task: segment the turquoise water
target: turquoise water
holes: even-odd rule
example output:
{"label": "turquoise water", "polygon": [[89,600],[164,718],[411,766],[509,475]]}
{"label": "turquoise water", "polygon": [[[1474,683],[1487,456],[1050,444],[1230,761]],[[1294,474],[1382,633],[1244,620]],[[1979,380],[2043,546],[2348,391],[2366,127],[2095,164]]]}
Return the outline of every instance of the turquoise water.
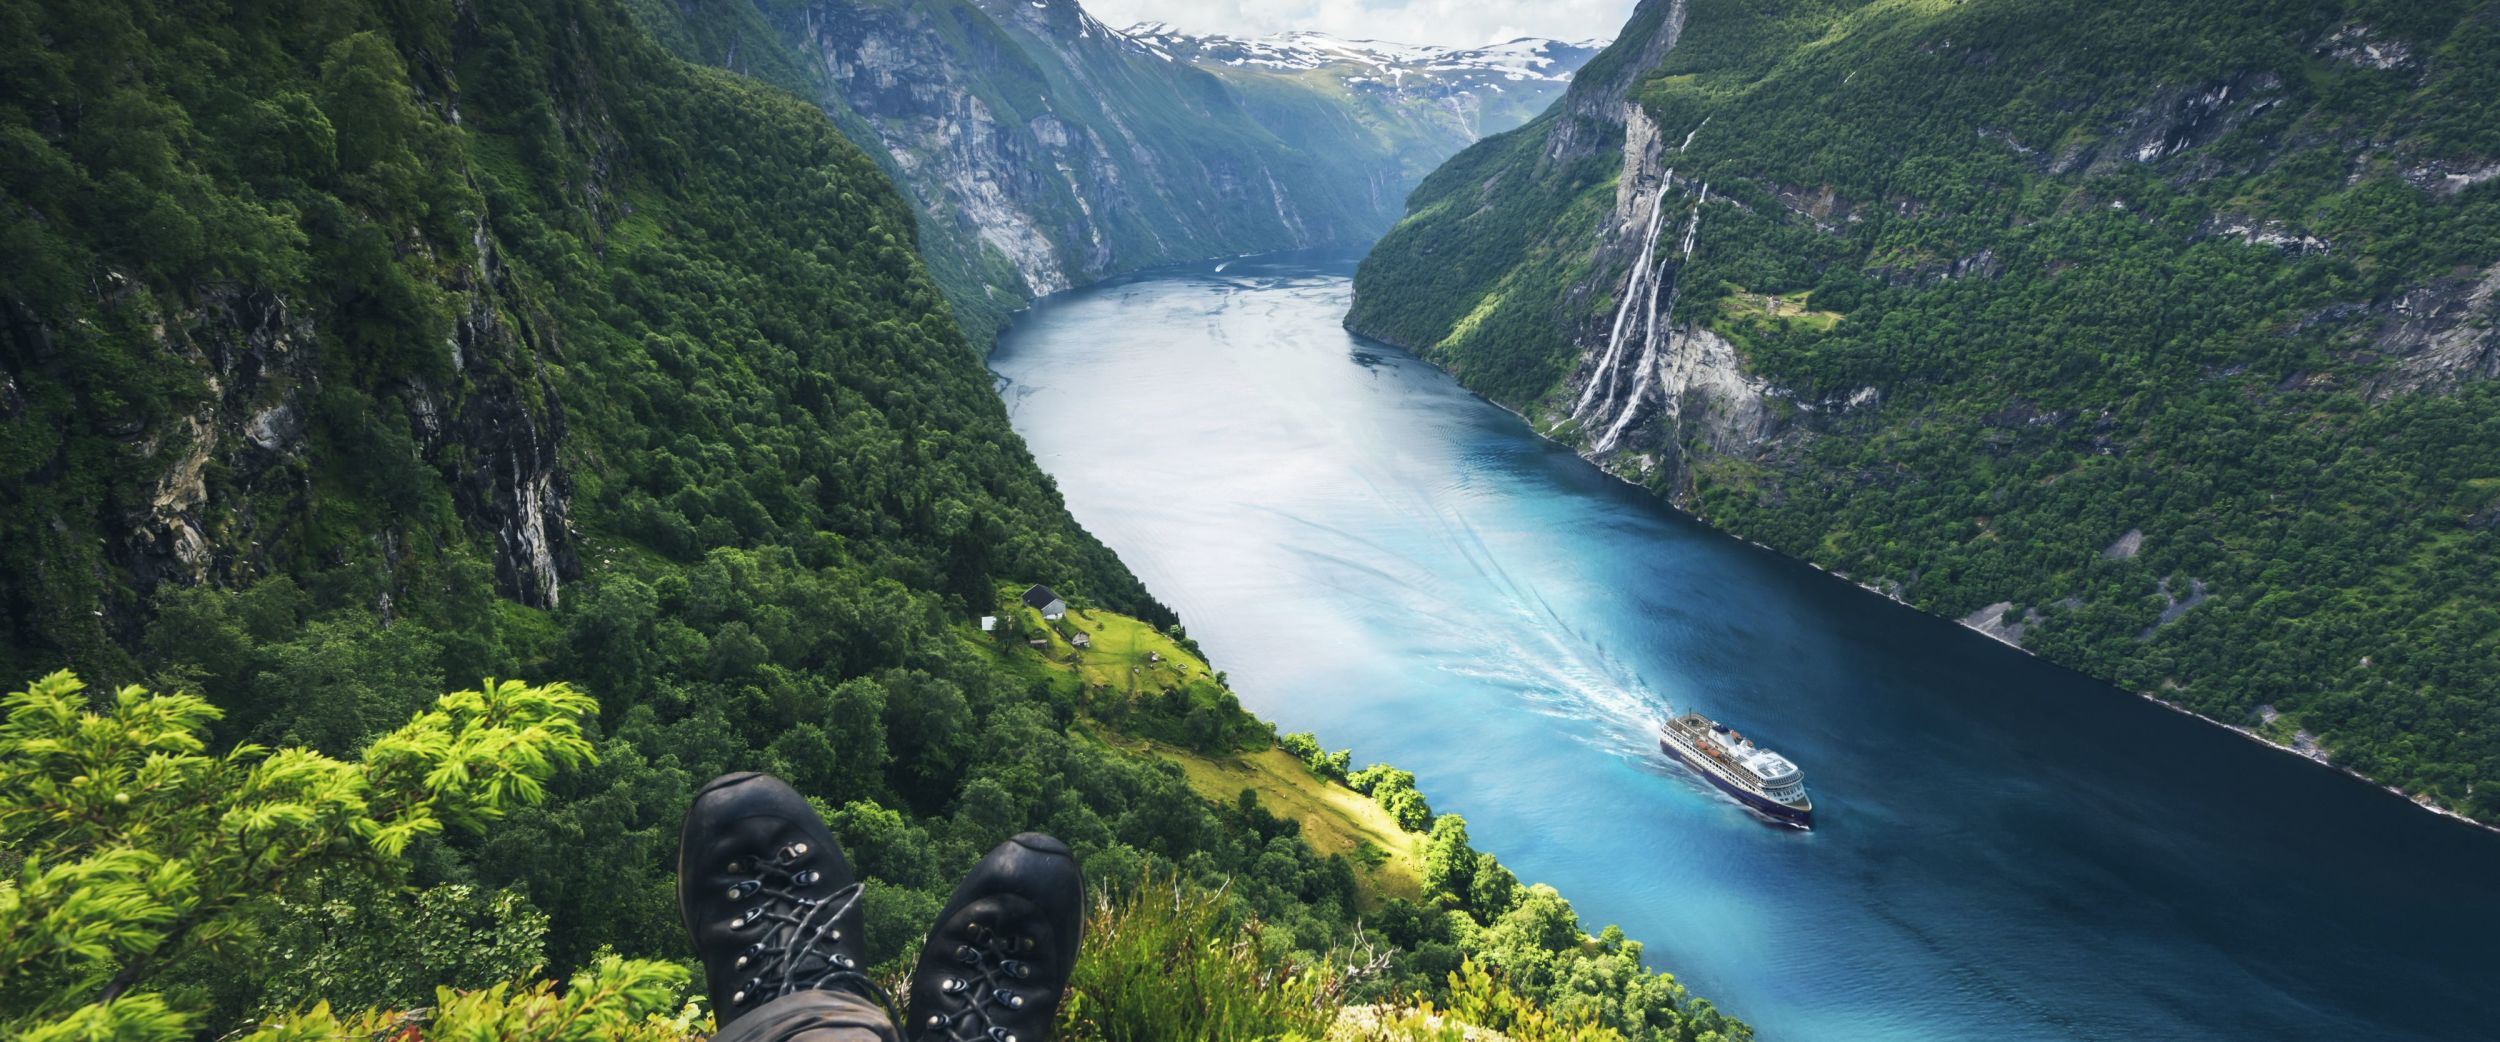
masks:
{"label": "turquoise water", "polygon": [[[2500,835],[2434,817],[2374,788],[2039,661],[1693,523],[1605,476],[1415,359],[1344,333],[1350,266],[1344,259],[1280,256],[1163,272],[1046,301],[1020,321],[992,360],[1017,425],[1082,520],[1178,610],[1251,707],[1285,727],[1414,771],[1438,810],[1464,814],[1478,846],[1572,898],[1591,926],[1614,921],[1647,945],[1651,961],[1777,1040],[2274,1039],[2468,1040],[2500,1038]],[[1771,827],[1663,759],[1650,734],[1669,705],[1711,713],[1800,763],[1819,811],[1813,833]]]}

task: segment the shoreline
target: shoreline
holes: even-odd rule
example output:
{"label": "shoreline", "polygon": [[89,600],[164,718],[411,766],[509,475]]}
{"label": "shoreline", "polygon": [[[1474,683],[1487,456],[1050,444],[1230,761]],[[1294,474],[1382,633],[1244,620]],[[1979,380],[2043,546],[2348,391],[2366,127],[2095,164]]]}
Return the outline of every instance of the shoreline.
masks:
{"label": "shoreline", "polygon": [[[2147,692],[2127,690],[2103,678],[2046,657],[1962,620],[1947,618],[1907,602],[1899,596],[1805,558],[1794,556],[1724,527],[1677,504],[1653,490],[1613,470],[1577,446],[1563,442],[1544,431],[1525,412],[1468,388],[1467,393],[1517,418],[1538,439],[1567,450],[1605,476],[1639,491],[1644,497],[1718,535],[1802,565],[1926,617],[1947,622],[2023,654],[2178,713],[2186,715],[2298,759],[2331,770],[2398,797],[2414,808],[2485,831],[2500,833],[2500,825],[2469,817],[2318,755],[2309,754],[2243,726],[2227,723]],[[1347,333],[1395,350],[1456,379],[1456,374],[1412,348],[1345,326]]]}

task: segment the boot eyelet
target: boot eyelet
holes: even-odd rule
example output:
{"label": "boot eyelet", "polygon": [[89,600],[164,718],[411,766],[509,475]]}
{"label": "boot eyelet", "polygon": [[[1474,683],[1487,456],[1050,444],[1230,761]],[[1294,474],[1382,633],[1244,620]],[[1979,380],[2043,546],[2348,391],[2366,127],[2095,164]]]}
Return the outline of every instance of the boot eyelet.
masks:
{"label": "boot eyelet", "polygon": [[782,847],[780,853],[785,860],[794,860],[804,856],[810,851],[810,846],[803,842],[793,842]]}
{"label": "boot eyelet", "polygon": [[759,890],[761,885],[760,881],[750,879],[741,881],[728,888],[727,899],[734,901],[743,899]]}
{"label": "boot eyelet", "polygon": [[994,1000],[1012,1010],[1021,1010],[1026,1003],[1025,997],[1019,993],[1002,989],[993,993]]}
{"label": "boot eyelet", "polygon": [[803,887],[812,885],[822,878],[821,872],[814,870],[807,870],[794,875],[793,881],[796,886]]}
{"label": "boot eyelet", "polygon": [[977,964],[980,959],[979,952],[967,945],[959,945],[954,954],[954,958],[959,962],[967,964]]}
{"label": "boot eyelet", "polygon": [[1012,977],[1018,980],[1028,979],[1032,973],[1031,965],[1023,962],[1014,960],[1007,960],[1003,965],[1003,969]]}
{"label": "boot eyelet", "polygon": [[952,977],[947,977],[942,980],[940,987],[941,992],[947,994],[957,994],[963,992],[969,986],[963,979]]}

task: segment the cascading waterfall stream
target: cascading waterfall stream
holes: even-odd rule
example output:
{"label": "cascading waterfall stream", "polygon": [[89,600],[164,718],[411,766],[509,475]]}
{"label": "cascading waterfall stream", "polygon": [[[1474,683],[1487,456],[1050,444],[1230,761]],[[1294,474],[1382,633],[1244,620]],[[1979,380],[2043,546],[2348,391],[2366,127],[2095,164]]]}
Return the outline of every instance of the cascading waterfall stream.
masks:
{"label": "cascading waterfall stream", "polygon": [[[1668,288],[1663,314],[1657,306],[1653,290],[1642,354],[1637,366],[1635,384],[1614,421],[1592,449],[1596,454],[1611,450],[1636,416],[1641,403],[1648,393],[1656,373],[1658,351],[1663,331],[1670,331],[1673,311],[1680,288],[1680,276],[1676,285]],[[1690,262],[1696,243],[1701,206],[1707,202],[1709,186],[1705,182],[1682,237],[1679,267]]]}
{"label": "cascading waterfall stream", "polygon": [[1574,420],[1579,420],[1602,394],[1611,395],[1622,350],[1623,335],[1635,301],[1640,298],[1644,282],[1650,275],[1655,246],[1661,230],[1665,195],[1674,182],[1671,168],[1653,196],[1651,205],[1652,215],[1649,221],[1641,257],[1628,276],[1623,298],[1612,326],[1606,352],[1602,355],[1596,369],[1571,415]]}

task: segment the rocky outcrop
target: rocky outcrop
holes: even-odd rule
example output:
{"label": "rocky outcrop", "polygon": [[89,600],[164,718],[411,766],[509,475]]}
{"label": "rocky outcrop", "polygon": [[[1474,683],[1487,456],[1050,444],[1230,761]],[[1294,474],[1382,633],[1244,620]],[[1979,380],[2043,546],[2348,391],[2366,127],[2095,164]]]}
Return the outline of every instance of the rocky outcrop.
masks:
{"label": "rocky outcrop", "polygon": [[1958,620],[1961,625],[2012,647],[2021,648],[2026,630],[2038,625],[2043,620],[2035,609],[2024,608],[2019,615],[2014,614],[2015,605],[2011,602],[1997,602],[1976,610]]}
{"label": "rocky outcrop", "polygon": [[2378,395],[2453,388],[2464,382],[2500,377],[2500,264],[2475,273],[2436,280],[2401,295],[2370,312],[2362,335],[2369,349],[2392,358],[2393,366],[2373,389]]}
{"label": "rocky outcrop", "polygon": [[[2052,175],[2115,173],[2135,165],[2165,163],[2183,155],[2174,173],[2186,181],[2246,170],[2228,168],[2219,157],[2198,151],[2287,101],[2284,79],[2272,72],[2248,72],[2203,83],[2162,85],[2151,97],[2090,137],[2078,138],[2038,165]],[[2042,154],[2008,138],[2008,142],[2027,155]]]}
{"label": "rocky outcrop", "polygon": [[[325,383],[343,378],[325,366],[313,321],[282,295],[237,285],[200,287],[187,309],[150,320],[154,348],[167,365],[190,370],[204,390],[187,412],[156,425],[134,425],[122,432],[128,463],[142,491],[95,519],[104,537],[105,562],[125,578],[128,597],[107,603],[113,614],[135,618],[163,584],[246,584],[285,567],[310,518],[317,455],[346,440],[373,441],[369,433],[339,425],[394,419],[388,411],[343,412],[322,402]],[[398,394],[415,463],[441,472],[460,521],[489,537],[498,584],[505,594],[537,607],[555,607],[564,581],[579,574],[568,530],[572,486],[561,461],[562,409],[536,351],[501,318],[504,288],[491,245],[481,237],[478,269],[445,286],[466,306],[447,345],[455,377],[441,386],[410,378]],[[10,331],[19,356],[44,365],[54,332],[22,315]],[[381,546],[406,546],[421,518],[392,516],[364,536]],[[152,295],[126,290],[112,307],[141,315],[156,307]],[[0,406],[13,399],[15,375],[0,388]]]}
{"label": "rocky outcrop", "polygon": [[1687,17],[1687,0],[1641,0],[1623,31],[1619,43],[1604,56],[1605,64],[1595,75],[1584,74],[1567,90],[1559,120],[1548,136],[1544,154],[1545,162],[1564,165],[1604,151],[1624,132],[1623,111],[1631,91],[1679,43]]}
{"label": "rocky outcrop", "polygon": [[302,479],[288,472],[303,454],[309,398],[319,388],[311,325],[282,298],[265,292],[220,288],[203,293],[196,307],[181,318],[159,342],[165,353],[196,366],[209,393],[190,414],[140,440],[135,453],[160,467],[144,509],[121,517],[113,558],[130,572],[140,595],[167,581],[189,584],[250,577],[258,572],[251,555],[252,544],[273,542],[286,517],[262,517],[250,503],[291,500]]}

